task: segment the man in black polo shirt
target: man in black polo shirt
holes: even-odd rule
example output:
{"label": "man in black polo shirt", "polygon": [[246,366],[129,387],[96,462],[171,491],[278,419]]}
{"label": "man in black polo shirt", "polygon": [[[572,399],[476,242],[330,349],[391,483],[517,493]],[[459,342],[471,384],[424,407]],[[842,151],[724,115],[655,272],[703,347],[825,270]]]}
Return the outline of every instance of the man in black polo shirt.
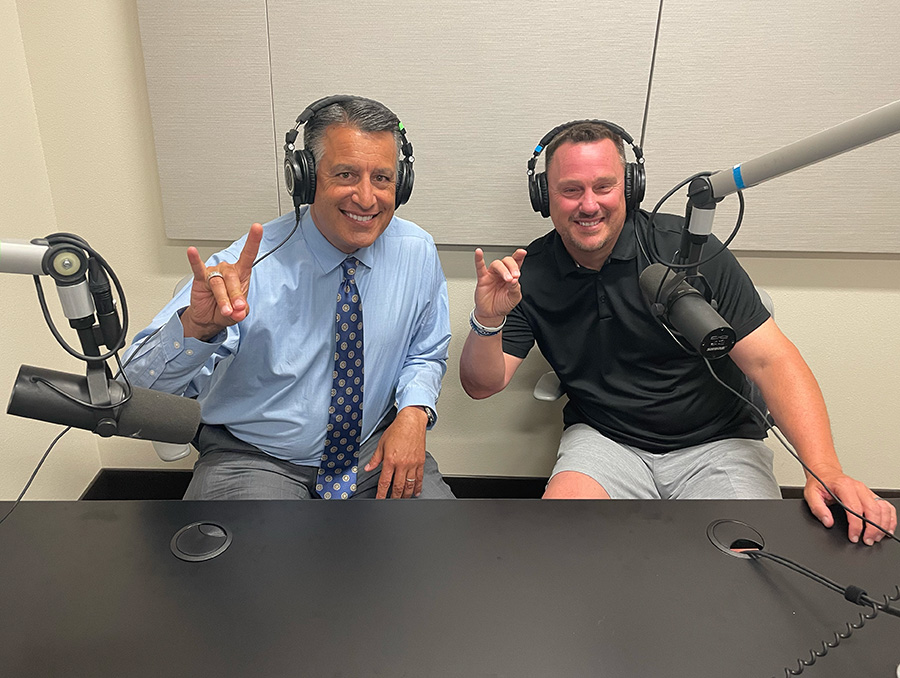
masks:
{"label": "man in black polo shirt", "polygon": [[[780,498],[765,430],[748,406],[717,381],[704,361],[681,347],[651,314],[638,284],[639,274],[650,263],[636,241],[635,230],[647,233],[648,213],[626,207],[626,192],[635,189],[631,171],[627,188],[623,139],[616,130],[594,120],[563,126],[546,146],[546,183],[539,186],[555,230],[487,267],[481,249],[475,252],[477,280],[470,332],[460,359],[460,376],[464,389],[472,398],[486,398],[504,389],[535,342],[558,375],[568,397],[558,460],[543,497],[551,498]],[[701,268],[719,304],[718,311],[736,331],[737,341],[729,357],[710,363],[720,381],[748,396],[751,379],[760,389],[772,415],[803,459],[849,508],[894,532],[896,510],[861,483],[843,473],[833,446],[824,400],[813,375],[793,344],[782,334],[762,304],[750,280],[729,251],[724,251]],[[658,251],[671,255],[676,250],[683,220],[671,215],[656,215]],[[833,524],[828,493],[810,476],[803,493],[811,510],[827,528]],[[872,545],[885,536],[881,531],[849,515],[849,539]],[[708,254],[722,246],[713,238]]]}

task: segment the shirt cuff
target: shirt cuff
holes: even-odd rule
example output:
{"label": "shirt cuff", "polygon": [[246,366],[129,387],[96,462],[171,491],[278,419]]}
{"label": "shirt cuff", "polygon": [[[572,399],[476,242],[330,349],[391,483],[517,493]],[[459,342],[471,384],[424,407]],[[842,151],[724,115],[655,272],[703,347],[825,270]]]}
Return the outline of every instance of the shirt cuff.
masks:
{"label": "shirt cuff", "polygon": [[429,418],[427,430],[431,430],[438,419],[435,407],[436,399],[423,391],[417,391],[404,394],[402,398],[398,399],[397,408],[398,411],[406,407],[415,406],[425,408]]}
{"label": "shirt cuff", "polygon": [[179,310],[161,330],[160,344],[166,363],[173,363],[177,365],[192,364],[202,364],[219,349],[227,337],[227,330],[223,329],[209,341],[203,341],[197,338],[184,336],[184,329],[180,318],[185,308]]}

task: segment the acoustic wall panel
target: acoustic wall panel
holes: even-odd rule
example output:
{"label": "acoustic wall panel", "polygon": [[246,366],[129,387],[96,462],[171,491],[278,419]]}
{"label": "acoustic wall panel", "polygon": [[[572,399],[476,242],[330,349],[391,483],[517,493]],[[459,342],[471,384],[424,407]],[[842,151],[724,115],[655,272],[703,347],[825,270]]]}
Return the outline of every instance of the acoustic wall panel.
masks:
{"label": "acoustic wall panel", "polygon": [[[585,116],[610,119],[640,137],[659,1],[655,0],[613,1],[473,0],[422,2],[407,0],[336,3],[323,0],[247,0],[226,4],[138,0],[169,236],[196,238],[231,238],[246,230],[247,224],[291,209],[280,179],[283,137],[305,105],[328,94],[353,93],[381,100],[402,117],[415,148],[416,185],[411,201],[398,212],[426,227],[440,244],[520,246],[552,227],[529,209],[524,166],[540,136],[559,123]],[[900,98],[900,81],[891,39],[900,27],[900,16],[884,3],[788,0],[739,4],[694,0],[668,0],[664,5],[644,149],[648,171],[647,209],[673,185],[695,172],[726,169]],[[894,137],[749,189],[744,227],[734,244],[741,249],[799,251],[900,252],[900,231],[897,227],[900,137]],[[720,205],[715,233],[725,236],[737,213],[735,197]],[[684,212],[684,190],[664,206],[667,211]],[[208,181],[210,159],[222,160],[214,165],[217,181]]]}
{"label": "acoustic wall panel", "polygon": [[[895,44],[900,18],[896,4],[867,0],[858,2],[783,0],[777,2],[711,3],[706,0],[666,0],[664,11],[647,138],[649,192],[655,198],[696,171],[724,170],[900,99],[900,63]],[[747,189],[745,220],[735,244],[736,249],[805,251],[900,252],[900,134]],[[718,211],[716,233],[725,236],[734,222],[737,199],[732,196]],[[673,200],[665,206],[681,214],[684,199]]]}
{"label": "acoustic wall panel", "polygon": [[273,146],[274,137],[265,0],[231,0],[225,3],[208,0],[141,0],[138,6],[147,82],[153,124],[167,236],[171,238],[204,239],[231,239],[245,232],[254,221],[264,222],[278,215],[276,161]]}
{"label": "acoustic wall panel", "polygon": [[269,0],[276,127],[286,131],[304,106],[323,95],[342,93],[359,94],[380,100],[394,110],[403,121],[415,150],[416,183],[411,201],[397,213],[420,224],[441,244],[525,244],[551,227],[531,210],[527,192],[526,163],[539,139],[558,123],[578,118],[601,117],[616,121],[639,136],[658,3],[654,0],[634,0],[623,13],[618,2],[543,2],[532,0],[465,0],[425,3],[415,0],[371,0],[365,3],[336,3],[327,1]]}

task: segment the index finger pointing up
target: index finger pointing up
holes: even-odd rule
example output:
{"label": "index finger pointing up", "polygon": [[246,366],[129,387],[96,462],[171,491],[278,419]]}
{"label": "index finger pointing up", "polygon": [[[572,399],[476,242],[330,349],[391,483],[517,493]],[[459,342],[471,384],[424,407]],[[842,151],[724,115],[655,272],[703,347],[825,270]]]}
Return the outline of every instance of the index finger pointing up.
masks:
{"label": "index finger pointing up", "polygon": [[475,263],[476,277],[480,278],[487,275],[487,268],[486,268],[483,250],[480,248],[475,248]]}

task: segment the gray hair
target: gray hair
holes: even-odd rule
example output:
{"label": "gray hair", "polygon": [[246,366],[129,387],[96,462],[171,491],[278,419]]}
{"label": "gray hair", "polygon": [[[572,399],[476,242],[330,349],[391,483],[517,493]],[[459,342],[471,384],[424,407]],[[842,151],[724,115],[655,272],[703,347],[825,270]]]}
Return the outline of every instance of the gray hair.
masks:
{"label": "gray hair", "polygon": [[304,147],[312,153],[316,163],[319,163],[324,153],[324,136],[326,129],[332,125],[353,127],[365,133],[391,132],[397,147],[398,163],[402,144],[399,118],[384,105],[376,101],[359,97],[354,97],[347,100],[337,102],[317,111],[304,125]]}

